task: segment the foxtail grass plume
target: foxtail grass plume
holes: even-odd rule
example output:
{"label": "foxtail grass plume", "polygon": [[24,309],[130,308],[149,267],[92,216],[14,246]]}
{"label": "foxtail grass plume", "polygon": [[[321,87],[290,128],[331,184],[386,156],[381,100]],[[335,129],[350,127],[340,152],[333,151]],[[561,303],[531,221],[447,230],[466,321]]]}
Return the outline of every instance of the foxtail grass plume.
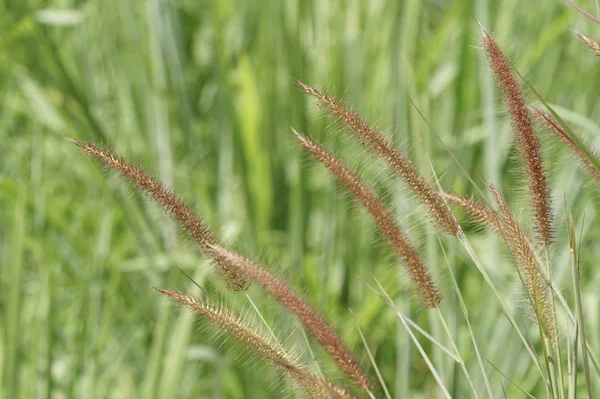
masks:
{"label": "foxtail grass plume", "polygon": [[540,274],[538,262],[532,245],[499,191],[494,185],[490,185],[490,189],[500,209],[500,214],[488,205],[469,198],[444,194],[445,199],[450,203],[462,208],[473,217],[491,228],[506,244],[516,264],[523,283],[530,299],[530,303],[544,331],[553,343],[556,336],[553,320],[553,315],[548,295],[550,294],[544,279]]}
{"label": "foxtail grass plume", "polygon": [[526,103],[519,86],[511,70],[511,66],[499,47],[488,33],[482,29],[483,41],[490,64],[508,109],[522,159],[526,167],[528,177],[531,207],[534,213],[536,229],[540,243],[544,246],[548,246],[552,239],[552,221],[550,192],[547,182],[546,172],[543,164],[540,144],[532,123]]}
{"label": "foxtail grass plume", "polygon": [[[600,172],[588,158],[559,123],[555,119],[536,108],[532,108],[531,111],[534,117],[541,122],[548,131],[560,139],[570,149],[592,176],[597,183],[600,184]],[[600,164],[600,158],[597,153],[592,150],[588,149],[588,153],[597,158]]]}
{"label": "foxtail grass plume", "polygon": [[[208,228],[184,202],[157,180],[138,167],[128,162],[105,148],[101,148],[94,144],[71,140],[75,144],[81,148],[84,154],[98,161],[103,165],[119,173],[161,206],[165,211],[167,215],[179,223],[189,236],[197,242],[204,251],[219,243],[218,240]],[[246,287],[246,283],[237,272],[231,269],[225,264],[217,263],[220,273],[225,277],[232,288],[240,291]]]}
{"label": "foxtail grass plume", "polygon": [[520,267],[521,274],[524,278],[523,281],[530,297],[532,307],[538,320],[551,342],[555,343],[556,333],[553,312],[551,304],[549,288],[540,272],[541,268],[539,264],[533,248],[525,233],[516,219],[497,187],[490,183],[490,189],[499,207],[502,218],[502,228],[501,233],[513,256]]}
{"label": "foxtail grass plume", "polygon": [[405,182],[427,208],[430,216],[444,232],[453,235],[458,235],[458,225],[454,216],[451,211],[441,198],[437,195],[437,191],[417,171],[413,164],[400,152],[396,149],[384,138],[382,134],[371,127],[354,111],[335,98],[319,91],[299,81],[295,81],[297,85],[307,94],[317,99],[319,106],[330,113],[351,132],[356,135],[362,145],[370,147],[376,154],[387,162]]}
{"label": "foxtail grass plume", "polygon": [[407,266],[411,277],[424,303],[429,307],[435,308],[439,305],[441,298],[432,279],[417,252],[397,225],[393,216],[384,206],[370,189],[358,179],[346,165],[324,149],[321,145],[294,131],[301,145],[316,159],[325,165],[336,178],[359,200],[372,216],[387,237],[390,243]]}
{"label": "foxtail grass plume", "polygon": [[593,51],[596,56],[600,56],[600,43],[590,38],[586,35],[583,33],[576,31],[574,31],[575,35],[585,44]]}
{"label": "foxtail grass plume", "polygon": [[495,233],[502,233],[502,222],[498,214],[488,205],[469,198],[447,194],[442,194],[448,203],[456,205],[462,208],[470,215],[478,221],[490,227]]}
{"label": "foxtail grass plume", "polygon": [[267,270],[246,258],[219,246],[215,246],[211,248],[212,258],[226,264],[249,280],[255,282],[297,316],[302,323],[337,364],[343,372],[347,375],[361,388],[366,391],[370,390],[372,385],[366,374],[352,356],[346,346],[333,330],[317,312],[305,302],[303,298],[292,290],[285,282],[275,276]]}
{"label": "foxtail grass plume", "polygon": [[137,166],[131,164],[107,150],[92,144],[72,141],[77,145],[82,148],[85,154],[97,160],[107,167],[118,172],[158,203],[165,209],[166,213],[180,223],[189,235],[197,241],[205,252],[216,264],[234,288],[243,289],[249,280],[255,281],[297,315],[300,319],[339,365],[342,370],[362,388],[367,390],[371,388],[371,383],[350,354],[343,343],[321,317],[284,283],[264,269],[242,257],[229,251],[221,246],[217,239],[192,211],[168,189]]}
{"label": "foxtail grass plume", "polygon": [[257,354],[272,364],[313,397],[326,398],[353,398],[344,388],[336,386],[314,374],[298,363],[298,359],[283,348],[280,343],[262,333],[249,323],[222,306],[217,305],[205,300],[199,300],[191,295],[186,295],[179,292],[154,287],[155,290],[171,298],[181,305],[192,311],[195,315],[206,319],[221,329],[226,331],[238,341],[248,346]]}

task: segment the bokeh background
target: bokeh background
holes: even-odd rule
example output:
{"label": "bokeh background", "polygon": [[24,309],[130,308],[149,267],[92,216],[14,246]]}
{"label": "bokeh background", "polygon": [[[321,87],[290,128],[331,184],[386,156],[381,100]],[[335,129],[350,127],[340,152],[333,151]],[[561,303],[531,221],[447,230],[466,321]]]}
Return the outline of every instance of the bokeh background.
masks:
{"label": "bokeh background", "polygon": [[[397,314],[366,286],[380,280],[401,310],[443,343],[450,345],[441,320],[418,303],[400,264],[369,217],[322,168],[303,153],[295,141],[291,127],[321,141],[355,169],[393,210],[439,281],[446,297],[441,310],[479,393],[486,393],[464,317],[448,277],[452,269],[464,299],[492,388],[499,397],[524,397],[516,386],[538,397],[546,395],[538,372],[472,261],[455,239],[438,235],[419,205],[383,165],[350,141],[292,82],[296,78],[345,100],[385,133],[433,181],[432,165],[445,191],[475,195],[488,179],[501,185],[517,214],[527,221],[526,199],[507,120],[483,53],[477,20],[493,34],[519,69],[575,130],[592,142],[600,140],[599,61],[569,30],[576,29],[598,38],[599,27],[559,0],[412,0],[242,1],[224,0],[70,1],[6,0],[0,6],[0,396],[4,398],[257,398],[296,395],[280,374],[212,328],[167,303],[151,285],[199,293],[239,311],[261,326],[253,303],[280,339],[299,352],[303,362],[343,384],[345,380],[286,311],[253,286],[245,293],[230,292],[194,244],[140,193],[81,154],[65,137],[106,145],[143,167],[181,195],[229,246],[264,263],[286,279],[325,315],[367,368],[370,363],[358,329],[362,332],[393,398],[443,397]],[[544,148],[554,188],[557,238],[553,253],[556,282],[572,299],[569,250],[565,234],[565,213],[572,212],[581,237],[582,290],[591,346],[600,349],[598,309],[598,192],[585,173],[561,146],[551,141]],[[470,241],[530,341],[538,338],[509,258],[493,236],[461,216]],[[471,397],[459,366],[438,348],[419,337],[453,397]],[[202,294],[177,269],[192,275],[205,290]],[[595,13],[595,1],[581,0],[578,4]],[[432,128],[423,121],[409,99],[413,100]]]}

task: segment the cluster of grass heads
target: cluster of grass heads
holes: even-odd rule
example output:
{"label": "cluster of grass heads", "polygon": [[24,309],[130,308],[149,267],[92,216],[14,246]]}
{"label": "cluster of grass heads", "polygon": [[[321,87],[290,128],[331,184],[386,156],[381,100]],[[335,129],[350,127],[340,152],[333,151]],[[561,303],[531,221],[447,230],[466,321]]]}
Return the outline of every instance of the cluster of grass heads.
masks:
{"label": "cluster of grass heads", "polygon": [[[0,5],[0,77],[3,109],[0,120],[0,246],[0,364],[2,397],[264,397],[290,394],[290,379],[320,395],[363,395],[351,383],[361,378],[327,359],[327,351],[313,344],[309,328],[276,302],[288,303],[269,290],[277,300],[262,294],[263,273],[256,272],[246,292],[229,289],[245,285],[230,268],[237,262],[257,271],[265,270],[231,252],[214,251],[220,244],[265,264],[323,316],[373,383],[374,396],[415,397],[523,396],[525,391],[533,397],[598,394],[598,373],[592,350],[600,346],[595,260],[600,259],[596,215],[598,192],[588,171],[599,171],[588,148],[598,148],[597,59],[585,46],[594,47],[595,22],[559,2],[540,2],[534,15],[519,1],[385,2],[155,1],[146,2],[92,1],[49,9],[43,2],[6,2]],[[545,197],[527,183],[531,151],[520,157],[523,139],[512,132],[506,111],[496,100],[511,90],[497,90],[485,57],[486,50],[473,14],[504,49],[510,45],[517,71],[526,71],[527,84],[515,79],[539,111],[532,111],[555,136],[540,139],[544,164],[552,194],[553,238],[543,232],[544,210],[528,199]],[[202,216],[203,225],[183,225],[207,253],[217,257],[217,271],[235,280],[227,284],[212,274],[211,264],[141,192],[81,157],[64,140],[65,136],[111,148],[152,172],[167,190],[173,189]],[[381,130],[392,132],[388,141],[411,161],[415,171],[440,197],[411,190],[372,156],[382,154],[376,145],[369,153],[344,135],[290,81],[299,78],[356,107],[368,122],[384,116]],[[438,306],[435,294],[419,299],[403,264],[413,251],[399,251],[403,243],[376,226],[388,216],[374,218],[339,192],[346,193],[296,143],[289,126],[314,138],[301,140],[307,149],[325,148],[343,159],[389,210],[428,270],[442,300],[436,310],[427,310],[423,303]],[[230,333],[244,344],[232,344],[218,327],[198,328],[192,314],[175,312],[150,286],[179,288],[195,297],[164,291]],[[456,213],[464,234],[443,235],[453,227],[431,227],[430,204],[457,203],[474,217]],[[242,320],[261,336],[245,342],[243,329],[227,328]],[[591,357],[581,350],[583,320]],[[188,285],[177,268],[187,272],[201,288]],[[571,35],[570,28],[586,33],[583,43]],[[529,269],[514,269],[514,259],[531,264]],[[274,372],[259,359],[261,355],[284,373]],[[554,115],[534,93],[551,102]],[[496,222],[509,238],[494,233]],[[552,289],[545,268],[551,263]],[[486,190],[486,180],[502,189]],[[593,1],[578,5],[594,11]],[[214,232],[207,240],[205,225]]]}

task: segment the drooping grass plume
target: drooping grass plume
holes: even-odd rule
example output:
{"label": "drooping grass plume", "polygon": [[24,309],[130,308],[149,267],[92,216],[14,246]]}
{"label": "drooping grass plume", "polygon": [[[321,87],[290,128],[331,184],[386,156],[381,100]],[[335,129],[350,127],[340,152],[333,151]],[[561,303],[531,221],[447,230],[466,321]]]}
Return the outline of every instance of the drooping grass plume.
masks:
{"label": "drooping grass plume", "polygon": [[[132,164],[108,150],[91,143],[85,143],[74,140],[70,140],[83,150],[84,154],[98,161],[106,167],[119,173],[161,206],[169,216],[178,222],[191,238],[195,240],[205,252],[219,242],[210,230],[190,208],[170,190],[139,167]],[[246,283],[235,270],[230,269],[227,264],[216,262],[219,267],[219,271],[227,280],[232,289],[241,290],[245,288]]]}
{"label": "drooping grass plume", "polygon": [[493,184],[490,184],[490,189],[499,207],[503,219],[502,230],[502,235],[507,244],[520,267],[521,274],[524,278],[524,283],[531,299],[533,309],[539,322],[550,341],[554,343],[556,339],[556,334],[554,318],[554,313],[552,309],[549,288],[540,272],[538,261],[533,248],[525,233],[516,219],[513,213],[500,192]]}
{"label": "drooping grass plume", "polygon": [[347,375],[361,388],[367,391],[371,389],[372,385],[366,374],[352,356],[349,350],[339,337],[325,321],[300,295],[296,293],[283,281],[264,268],[244,257],[219,246],[212,246],[211,251],[213,259],[226,264],[249,280],[255,282],[297,316],[307,329],[338,365],[343,372]]}
{"label": "drooping grass plume", "polygon": [[535,216],[535,225],[540,243],[544,246],[548,246],[552,239],[552,215],[550,190],[548,186],[546,172],[543,165],[540,142],[534,130],[526,103],[516,79],[513,75],[509,62],[493,39],[486,31],[482,29],[483,41],[490,65],[493,71],[508,109],[522,159],[526,167],[529,182],[530,204]]}
{"label": "drooping grass plume", "polygon": [[[565,144],[566,144],[589,172],[597,183],[600,184],[600,172],[594,165],[586,155],[573,140],[565,130],[554,118],[535,108],[532,108],[531,111],[534,117],[541,122],[548,131],[556,136]],[[596,152],[588,148],[588,154],[594,155],[600,164],[600,158]]]}
{"label": "drooping grass plume", "polygon": [[486,204],[469,198],[444,194],[444,196],[449,203],[459,206],[477,220],[487,225],[504,241],[511,253],[517,265],[524,284],[530,298],[533,309],[539,317],[539,321],[550,338],[554,339],[556,333],[554,327],[552,312],[548,296],[550,293],[544,278],[540,273],[540,266],[531,243],[496,186],[490,185],[490,189],[500,209],[500,214]]}
{"label": "drooping grass plume", "polygon": [[458,206],[464,209],[469,214],[479,222],[486,224],[497,233],[502,233],[502,221],[497,212],[486,204],[477,201],[473,199],[464,197],[447,194],[442,194],[447,201],[447,202]]}
{"label": "drooping grass plume", "polygon": [[423,301],[426,305],[433,308],[439,305],[441,298],[430,275],[416,250],[412,246],[405,235],[398,226],[393,216],[377,198],[373,192],[355,176],[353,172],[342,162],[327,151],[322,146],[306,137],[294,132],[301,145],[328,168],[333,175],[362,203],[378,224],[390,243],[405,263]]}
{"label": "drooping grass plume", "polygon": [[443,231],[452,235],[458,234],[458,225],[451,211],[440,197],[436,195],[437,191],[425,178],[418,173],[412,162],[390,144],[381,133],[375,130],[354,111],[335,98],[319,91],[299,81],[295,83],[307,94],[317,99],[319,106],[330,113],[352,133],[356,135],[362,145],[371,148],[376,154],[387,162],[405,182],[428,209],[430,216]]}
{"label": "drooping grass plume", "polygon": [[168,215],[172,217],[180,223],[190,236],[196,240],[207,254],[213,260],[235,288],[244,289],[247,280],[254,280],[296,314],[346,373],[362,388],[369,389],[371,385],[366,375],[354,360],[343,343],[321,317],[284,283],[262,268],[220,246],[217,239],[192,211],[178,198],[174,194],[155,179],[138,167],[117,156],[108,150],[92,144],[72,141],[77,145],[82,148],[85,154],[97,160],[106,166],[118,172],[147,194],[164,208]]}
{"label": "drooping grass plume", "polygon": [[269,336],[262,333],[244,319],[234,314],[228,309],[205,300],[199,300],[193,296],[170,290],[153,287],[159,292],[171,298],[181,305],[189,309],[196,315],[208,320],[213,324],[229,333],[238,341],[248,346],[257,354],[272,364],[313,397],[326,398],[353,398],[344,388],[336,386],[314,374],[298,363],[297,358],[284,349],[280,343]]}
{"label": "drooping grass plume", "polygon": [[574,31],[575,35],[584,43],[594,52],[596,56],[600,56],[600,43],[590,38],[586,35],[583,33],[576,31]]}

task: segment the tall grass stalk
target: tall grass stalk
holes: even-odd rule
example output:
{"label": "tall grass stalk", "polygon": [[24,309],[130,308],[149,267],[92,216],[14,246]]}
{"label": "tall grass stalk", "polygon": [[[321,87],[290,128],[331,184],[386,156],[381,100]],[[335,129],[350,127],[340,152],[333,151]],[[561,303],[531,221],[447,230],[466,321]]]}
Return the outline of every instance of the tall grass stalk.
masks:
{"label": "tall grass stalk", "polygon": [[[593,397],[588,353],[585,323],[581,301],[581,281],[579,255],[580,248],[577,243],[575,228],[572,216],[568,218],[569,244],[571,252],[571,263],[576,316],[577,320],[575,327],[575,344],[573,350],[575,358],[577,353],[577,337],[581,343],[581,356],[583,364],[584,374],[587,394],[589,399]],[[577,372],[573,371],[574,375]]]}

